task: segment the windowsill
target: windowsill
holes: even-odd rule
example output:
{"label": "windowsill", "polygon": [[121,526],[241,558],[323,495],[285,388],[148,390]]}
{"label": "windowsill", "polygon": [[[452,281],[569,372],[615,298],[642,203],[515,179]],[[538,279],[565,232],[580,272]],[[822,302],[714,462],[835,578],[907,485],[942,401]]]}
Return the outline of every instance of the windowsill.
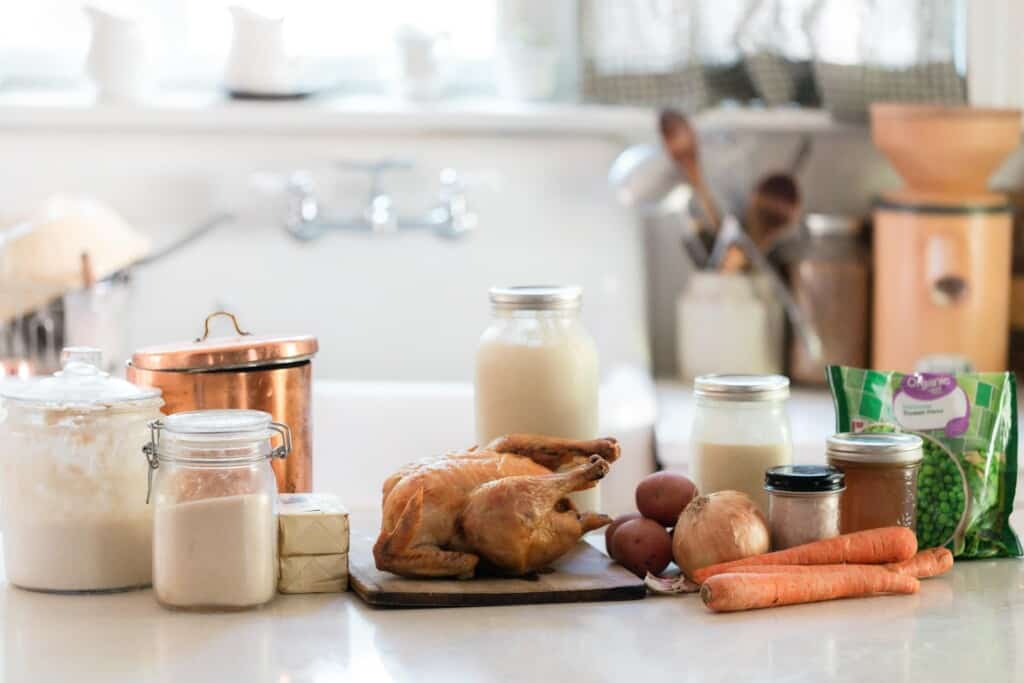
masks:
{"label": "windowsill", "polygon": [[[234,100],[216,91],[175,91],[158,94],[141,104],[96,103],[89,91],[0,91],[0,130],[21,129],[55,131],[107,131],[126,132],[173,131],[235,133],[267,132],[280,133],[331,131],[384,131],[404,134],[467,133],[549,134],[611,137],[629,140],[648,138],[654,134],[655,116],[649,108],[608,106],[560,102],[527,103],[493,98],[454,98],[431,102],[415,102],[380,96],[323,95],[306,99],[274,101]],[[855,130],[859,127],[835,122],[823,110],[795,109],[758,109],[733,107],[709,110],[696,117],[700,130],[724,129],[779,133],[811,132],[824,133]]]}

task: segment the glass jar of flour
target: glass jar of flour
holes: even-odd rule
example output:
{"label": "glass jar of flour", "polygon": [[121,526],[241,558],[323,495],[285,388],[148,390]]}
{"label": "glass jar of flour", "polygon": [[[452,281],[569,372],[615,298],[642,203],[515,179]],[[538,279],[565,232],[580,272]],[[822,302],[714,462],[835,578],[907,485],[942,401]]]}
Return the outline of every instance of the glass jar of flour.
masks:
{"label": "glass jar of flour", "polygon": [[158,416],[163,401],[159,390],[139,387],[103,372],[100,350],[73,346],[62,351],[62,370],[50,377],[23,382],[4,383],[0,396],[0,496],[2,506],[4,558],[7,580],[25,589],[58,592],[103,592],[145,587],[151,583],[152,518],[142,493],[148,471],[137,450],[147,435],[147,423]]}
{"label": "glass jar of flour", "polygon": [[[476,435],[481,447],[500,436],[513,433],[531,433],[580,440],[597,438],[599,372],[596,344],[580,320],[582,288],[567,286],[522,286],[490,289],[492,320],[481,337],[476,357],[475,380]],[[577,506],[587,510],[598,510],[600,498],[596,487],[571,495]]]}
{"label": "glass jar of flour", "polygon": [[[171,608],[220,611],[255,607],[271,601],[277,592],[277,486],[270,459],[286,457],[291,449],[291,433],[285,425],[273,422],[269,413],[253,410],[202,410],[178,413],[151,423],[151,440],[144,449],[153,476],[147,498],[153,503],[153,589],[158,603]],[[283,444],[274,447],[271,439],[280,435]]]}
{"label": "glass jar of flour", "polygon": [[768,514],[768,496],[763,487],[766,469],[789,464],[792,460],[791,430],[785,404],[789,394],[789,379],[780,375],[738,375],[706,375],[696,378],[694,385],[696,405],[692,430],[693,456],[693,471],[699,491],[703,494],[724,490],[735,490],[743,492],[756,502],[764,514]]}

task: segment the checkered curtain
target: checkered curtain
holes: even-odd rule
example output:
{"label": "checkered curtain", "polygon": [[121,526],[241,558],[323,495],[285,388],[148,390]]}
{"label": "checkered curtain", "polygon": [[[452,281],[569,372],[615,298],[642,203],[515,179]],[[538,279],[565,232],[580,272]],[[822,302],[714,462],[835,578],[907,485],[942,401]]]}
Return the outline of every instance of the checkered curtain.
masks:
{"label": "checkered curtain", "polygon": [[863,120],[870,102],[887,99],[959,104],[966,101],[964,51],[964,0],[580,0],[580,37],[582,94],[587,101],[617,104],[677,107],[691,113],[726,101],[747,102],[757,100],[768,105],[824,106],[839,119]]}

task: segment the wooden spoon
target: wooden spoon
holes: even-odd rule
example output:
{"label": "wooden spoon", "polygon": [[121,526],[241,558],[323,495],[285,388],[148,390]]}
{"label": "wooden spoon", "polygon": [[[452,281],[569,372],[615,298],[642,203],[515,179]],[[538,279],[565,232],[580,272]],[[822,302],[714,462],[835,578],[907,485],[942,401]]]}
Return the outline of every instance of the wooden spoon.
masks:
{"label": "wooden spoon", "polygon": [[[801,202],[799,190],[791,175],[779,172],[766,175],[759,181],[747,206],[745,218],[746,230],[758,250],[762,253],[768,253],[774,243],[784,235],[789,227],[795,224],[799,217],[801,208]],[[751,263],[736,245],[730,245],[721,262],[721,271],[728,273],[738,272],[746,269]]]}
{"label": "wooden spoon", "polygon": [[788,228],[797,222],[801,209],[801,198],[798,186],[792,175],[785,173],[775,173],[765,176],[756,186],[754,194],[747,208],[748,230],[762,252],[767,252],[769,248],[782,234]]}
{"label": "wooden spoon", "polygon": [[697,135],[686,116],[677,110],[664,109],[659,116],[659,126],[666,150],[693,187],[695,195],[704,214],[715,230],[720,227],[721,216],[713,197],[704,180],[699,161],[699,152]]}

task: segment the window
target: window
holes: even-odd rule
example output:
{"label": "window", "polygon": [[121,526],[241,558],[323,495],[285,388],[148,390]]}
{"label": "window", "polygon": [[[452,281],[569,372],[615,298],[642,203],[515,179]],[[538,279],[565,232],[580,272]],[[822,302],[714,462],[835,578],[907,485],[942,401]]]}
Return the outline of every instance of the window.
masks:
{"label": "window", "polygon": [[[390,70],[397,31],[405,24],[444,35],[443,47],[455,70],[480,81],[482,68],[493,58],[496,45],[496,0],[292,0],[278,7],[287,7],[286,34],[290,52],[309,61],[327,80],[380,86]],[[218,83],[231,39],[230,5],[241,4],[273,15],[274,6],[216,0],[139,0],[135,2],[99,3],[104,7],[147,18],[160,68],[160,79],[164,84],[209,86]],[[0,77],[24,84],[65,84],[79,77],[88,47],[90,28],[80,0],[36,0],[9,4],[0,23]]]}

